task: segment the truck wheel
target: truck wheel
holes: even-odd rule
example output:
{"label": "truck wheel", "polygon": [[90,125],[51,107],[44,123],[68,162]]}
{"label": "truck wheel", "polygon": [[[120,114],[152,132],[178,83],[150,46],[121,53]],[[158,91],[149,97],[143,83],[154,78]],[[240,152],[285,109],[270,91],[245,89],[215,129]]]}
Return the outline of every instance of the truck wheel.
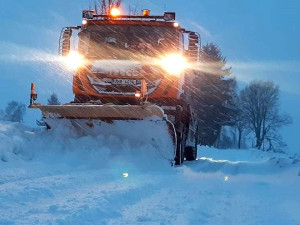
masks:
{"label": "truck wheel", "polygon": [[185,148],[185,153],[186,159],[187,161],[191,161],[196,160],[197,156],[197,149],[196,147],[188,146]]}
{"label": "truck wheel", "polygon": [[177,133],[177,145],[176,152],[175,161],[175,165],[181,165],[183,163],[184,159],[184,149],[183,145],[182,136],[180,133]]}
{"label": "truck wheel", "polygon": [[175,165],[181,165],[183,161],[182,158],[182,147],[178,142],[177,145],[176,152],[175,161]]}

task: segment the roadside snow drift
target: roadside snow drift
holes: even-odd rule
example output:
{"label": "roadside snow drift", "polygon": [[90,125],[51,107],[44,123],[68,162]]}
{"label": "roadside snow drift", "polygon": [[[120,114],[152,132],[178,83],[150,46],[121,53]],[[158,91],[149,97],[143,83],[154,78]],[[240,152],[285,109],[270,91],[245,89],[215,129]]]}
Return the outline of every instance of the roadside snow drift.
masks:
{"label": "roadside snow drift", "polygon": [[62,127],[50,131],[28,128],[19,124],[0,122],[0,224],[223,224],[300,224],[300,176],[299,157],[280,154],[264,153],[254,150],[218,150],[201,146],[198,152],[199,160],[192,162],[186,162],[182,167],[171,167],[168,161],[159,154],[159,147],[148,143],[138,145],[114,136],[109,137],[99,136],[81,136],[69,127]]}

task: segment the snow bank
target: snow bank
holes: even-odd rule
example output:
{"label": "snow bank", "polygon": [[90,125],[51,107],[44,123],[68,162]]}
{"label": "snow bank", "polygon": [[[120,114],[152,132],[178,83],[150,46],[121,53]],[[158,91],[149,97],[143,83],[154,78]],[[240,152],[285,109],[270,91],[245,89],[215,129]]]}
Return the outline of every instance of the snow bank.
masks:
{"label": "snow bank", "polygon": [[199,148],[197,161],[187,162],[181,167],[170,167],[169,163],[154,154],[155,146],[147,145],[138,145],[116,137],[90,136],[81,136],[69,127],[62,127],[51,131],[31,129],[15,123],[0,122],[0,224],[181,224],[206,224],[210,225],[221,224],[258,224],[263,225],[300,224],[299,165],[297,159],[292,159],[285,155],[278,155],[270,153],[258,153],[253,151],[227,150],[220,150],[204,147]]}
{"label": "snow bank", "polygon": [[291,156],[286,154],[270,152],[266,152],[255,149],[242,150],[234,149],[227,149],[225,150],[212,148],[204,146],[198,146],[198,160],[194,162],[187,163],[192,171],[200,172],[205,173],[221,173],[229,175],[248,174],[262,175],[271,174],[276,174],[295,167],[299,167],[300,161],[299,155],[293,155]]}
{"label": "snow bank", "polygon": [[3,162],[7,162],[13,159],[15,159],[16,160],[20,158],[16,156],[22,152],[22,146],[27,142],[28,138],[31,134],[29,131],[26,131],[26,127],[18,123],[1,122],[0,120],[0,163]]}
{"label": "snow bank", "polygon": [[252,161],[250,162],[257,161],[261,161],[272,157],[276,157],[280,158],[283,157],[287,157],[287,155],[282,153],[277,153],[265,151],[254,149],[227,149],[225,150],[221,149],[217,149],[206,146],[201,146],[200,148],[201,154],[200,158],[201,157],[212,158],[215,160],[219,160],[238,161]]}

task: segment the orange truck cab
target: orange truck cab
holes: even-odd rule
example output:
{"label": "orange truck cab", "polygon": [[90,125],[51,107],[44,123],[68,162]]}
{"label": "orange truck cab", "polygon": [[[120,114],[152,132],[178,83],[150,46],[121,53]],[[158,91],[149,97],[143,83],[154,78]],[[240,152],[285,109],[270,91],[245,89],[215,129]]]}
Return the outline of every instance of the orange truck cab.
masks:
{"label": "orange truck cab", "polygon": [[[141,16],[125,15],[97,15],[91,10],[83,10],[83,16],[82,25],[74,28],[79,30],[78,35],[79,39],[77,52],[83,57],[84,65],[78,68],[73,78],[73,92],[75,95],[75,102],[81,103],[91,101],[99,101],[103,103],[126,104],[134,104],[139,102],[140,98],[147,98],[148,101],[164,105],[176,104],[180,101],[183,91],[183,87],[187,70],[188,61],[196,61],[198,53],[199,35],[193,32],[187,31],[181,28],[175,20],[175,13],[171,12],[167,12],[162,16],[149,16],[149,10],[144,10]],[[63,56],[68,55],[70,48],[70,39],[73,27],[68,27],[63,30],[61,37],[61,52]],[[188,43],[184,43],[187,35],[188,39]]]}

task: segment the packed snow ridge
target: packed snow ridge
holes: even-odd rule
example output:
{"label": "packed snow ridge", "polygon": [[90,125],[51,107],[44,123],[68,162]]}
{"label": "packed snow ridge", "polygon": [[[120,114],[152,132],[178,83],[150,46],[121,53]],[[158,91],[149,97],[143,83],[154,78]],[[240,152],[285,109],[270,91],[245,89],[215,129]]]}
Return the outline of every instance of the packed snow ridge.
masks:
{"label": "packed snow ridge", "polygon": [[198,161],[188,162],[179,167],[171,167],[168,161],[161,154],[160,146],[121,138],[117,136],[82,136],[70,127],[60,127],[54,130],[32,129],[19,123],[0,122],[0,224],[267,224],[300,224],[300,195],[299,191],[300,179],[300,160],[298,155],[278,154],[253,150],[219,150],[201,146],[198,151]]}

